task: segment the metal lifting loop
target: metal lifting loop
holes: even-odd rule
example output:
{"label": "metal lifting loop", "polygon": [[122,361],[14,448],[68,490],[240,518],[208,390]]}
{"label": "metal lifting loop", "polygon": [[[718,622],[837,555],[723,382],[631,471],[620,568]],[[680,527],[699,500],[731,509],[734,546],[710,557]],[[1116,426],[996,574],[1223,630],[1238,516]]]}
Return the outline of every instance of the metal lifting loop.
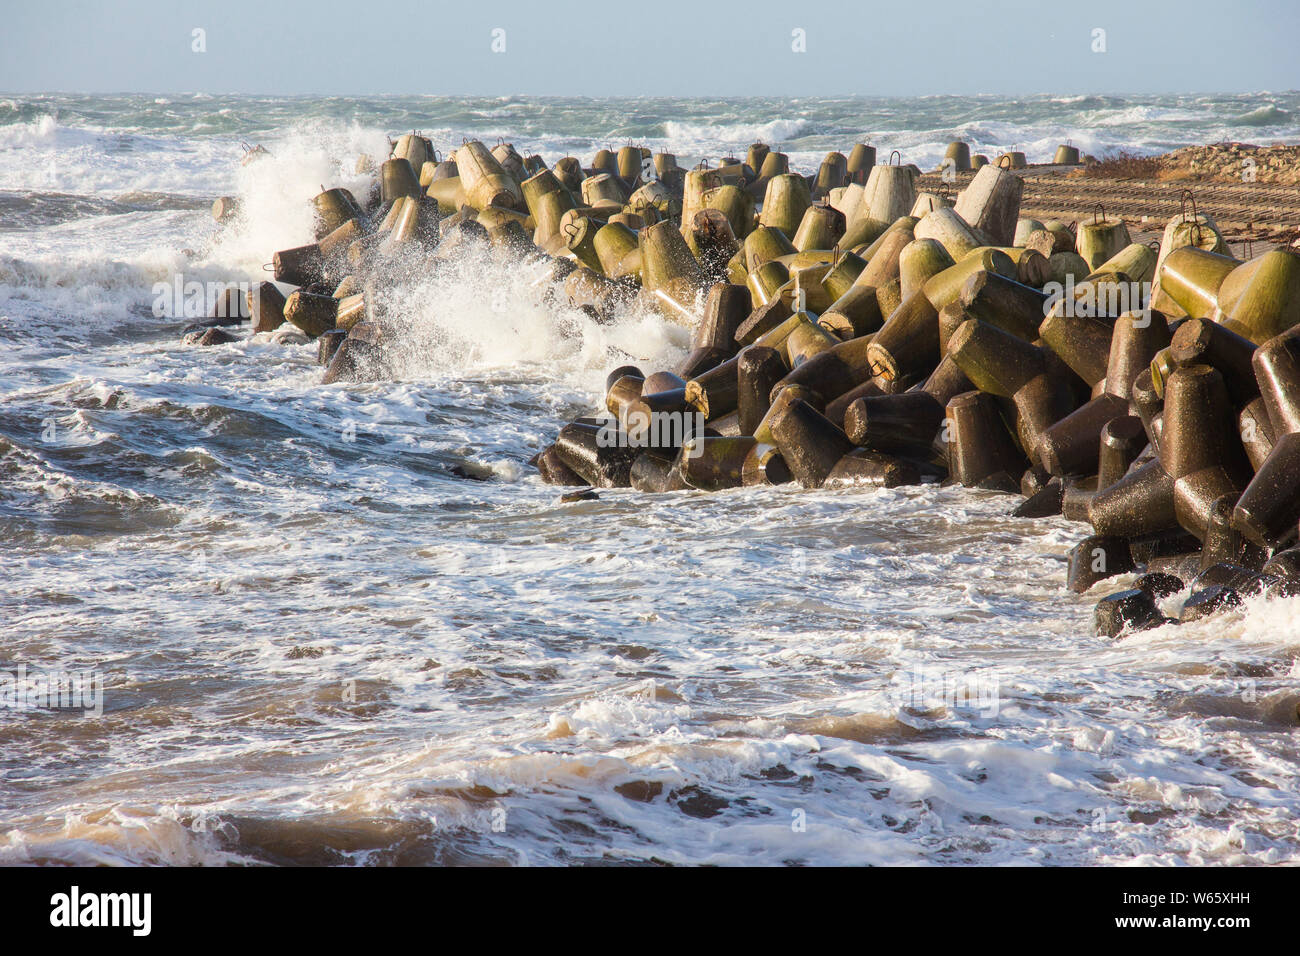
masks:
{"label": "metal lifting loop", "polygon": [[902,166],[901,159],[901,152],[896,149],[891,151],[888,164],[891,165],[895,165],[894,161],[894,157],[897,156],[898,158],[898,165]]}
{"label": "metal lifting loop", "polygon": [[1199,246],[1203,235],[1193,190],[1186,188],[1181,191],[1180,198],[1180,220],[1184,223],[1188,223],[1187,212],[1187,206],[1190,201],[1191,207],[1191,221],[1194,235],[1193,244]]}
{"label": "metal lifting loop", "polygon": [[[1004,153],[997,159],[997,166],[1000,168],[1004,168],[1008,170],[1012,169],[1012,161],[1010,153]],[[1007,161],[1005,167],[1003,165],[1003,160]]]}
{"label": "metal lifting loop", "polygon": [[[1102,203],[1095,204],[1093,210],[1094,214],[1093,225],[1104,224],[1107,220],[1106,212]],[[1098,211],[1100,211],[1100,221],[1098,218]]]}

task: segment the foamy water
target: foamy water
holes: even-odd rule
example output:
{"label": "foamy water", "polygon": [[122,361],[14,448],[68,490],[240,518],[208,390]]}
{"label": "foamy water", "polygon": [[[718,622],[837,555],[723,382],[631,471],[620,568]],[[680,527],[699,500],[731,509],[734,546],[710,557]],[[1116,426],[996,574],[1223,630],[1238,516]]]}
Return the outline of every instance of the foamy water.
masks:
{"label": "foamy water", "polygon": [[[739,151],[760,136],[808,167],[862,138],[930,168],[953,134],[988,152],[1016,145],[1040,160],[1067,137],[1089,151],[1233,139],[1295,140],[1296,94],[1249,97],[739,101],[318,100],[26,97],[0,103],[0,395],[0,536],[10,573],[0,609],[0,670],[94,670],[104,675],[104,713],[0,710],[0,862],[681,863],[1285,863],[1300,858],[1297,729],[1300,600],[1255,600],[1213,619],[1112,641],[1092,636],[1091,606],[1125,577],[1078,597],[1064,590],[1065,552],[1087,529],[1062,520],[1009,520],[1009,497],[933,486],[862,492],[761,489],[647,496],[620,489],[568,506],[525,463],[565,421],[593,408],[606,370],[625,361],[668,368],[687,347],[682,330],[633,311],[607,326],[548,301],[536,274],[485,261],[407,277],[390,295],[417,331],[394,383],[320,386],[314,348],[250,341],[201,350],[179,346],[180,321],[152,316],[154,282],[259,279],[272,251],[310,239],[309,198],[324,184],[356,187],[355,154],[386,151],[388,135],[419,127],[441,147],[504,134],[548,159],[635,139],[689,158]],[[218,233],[206,205],[218,194],[239,194],[248,216]],[[265,143],[273,159],[241,169],[240,141]]]}

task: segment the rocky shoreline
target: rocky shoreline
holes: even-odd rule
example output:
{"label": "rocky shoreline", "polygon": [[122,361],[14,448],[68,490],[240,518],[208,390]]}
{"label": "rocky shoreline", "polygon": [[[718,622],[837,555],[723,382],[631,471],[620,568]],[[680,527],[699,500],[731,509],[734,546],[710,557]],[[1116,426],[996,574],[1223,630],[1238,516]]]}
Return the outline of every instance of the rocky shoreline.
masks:
{"label": "rocky shoreline", "polygon": [[1300,185],[1300,146],[1280,145],[1260,146],[1243,143],[1222,143],[1210,145],[1186,147],[1155,157],[1158,168],[1158,178],[1166,180],[1221,182],[1256,182],[1265,184]]}

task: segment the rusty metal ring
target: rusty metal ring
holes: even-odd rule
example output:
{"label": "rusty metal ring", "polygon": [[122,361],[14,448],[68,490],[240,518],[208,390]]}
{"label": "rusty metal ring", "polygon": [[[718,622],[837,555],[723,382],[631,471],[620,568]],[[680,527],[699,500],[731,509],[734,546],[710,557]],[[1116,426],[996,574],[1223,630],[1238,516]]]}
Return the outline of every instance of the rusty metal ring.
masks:
{"label": "rusty metal ring", "polygon": [[1188,223],[1186,208],[1189,202],[1191,206],[1191,221],[1194,235],[1193,244],[1199,246],[1203,238],[1203,234],[1194,194],[1190,188],[1184,188],[1180,194],[1180,220],[1184,223]]}

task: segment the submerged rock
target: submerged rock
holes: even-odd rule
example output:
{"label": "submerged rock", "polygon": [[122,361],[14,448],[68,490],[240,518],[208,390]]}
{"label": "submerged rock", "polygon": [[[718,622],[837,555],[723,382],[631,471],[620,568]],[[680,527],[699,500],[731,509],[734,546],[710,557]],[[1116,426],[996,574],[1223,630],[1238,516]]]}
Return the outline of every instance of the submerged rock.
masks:
{"label": "submerged rock", "polygon": [[182,344],[188,346],[212,346],[232,343],[239,340],[239,336],[233,334],[220,327],[212,327],[204,329],[197,329],[186,334],[182,339]]}

